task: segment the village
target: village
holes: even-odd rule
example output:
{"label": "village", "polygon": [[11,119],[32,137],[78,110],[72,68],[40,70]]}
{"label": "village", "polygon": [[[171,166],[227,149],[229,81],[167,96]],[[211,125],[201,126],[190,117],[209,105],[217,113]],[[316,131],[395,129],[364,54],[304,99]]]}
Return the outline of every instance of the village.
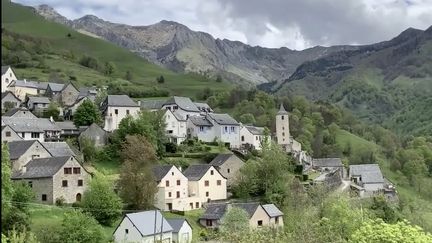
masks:
{"label": "village", "polygon": [[[2,94],[1,98],[2,118],[2,140],[8,147],[11,163],[13,181],[26,181],[36,195],[35,202],[42,204],[53,205],[60,197],[67,204],[80,202],[94,174],[84,166],[84,159],[79,147],[71,147],[65,140],[69,138],[88,138],[97,148],[109,144],[109,135],[118,129],[121,121],[127,117],[137,117],[141,111],[164,112],[165,134],[171,144],[182,145],[193,139],[205,144],[219,141],[228,151],[220,153],[208,163],[191,164],[185,169],[174,165],[160,164],[153,167],[152,171],[157,184],[153,210],[130,213],[125,214],[113,234],[115,242],[135,241],[146,242],[156,242],[156,237],[162,242],[192,242],[193,227],[181,214],[190,210],[204,209],[204,213],[200,215],[198,223],[204,228],[217,229],[223,217],[230,207],[243,208],[248,213],[250,228],[259,230],[262,226],[277,229],[284,225],[282,210],[274,204],[263,204],[249,201],[245,202],[232,199],[231,187],[235,184],[241,169],[247,162],[244,157],[253,150],[261,151],[273,141],[288,155],[292,157],[300,167],[299,177],[305,187],[324,185],[337,193],[348,192],[352,197],[365,198],[382,195],[389,200],[397,200],[396,187],[384,177],[379,166],[375,161],[365,164],[345,166],[341,158],[314,158],[302,149],[302,144],[294,139],[290,133],[290,116],[283,104],[279,104],[275,120],[275,131],[249,124],[241,124],[228,113],[216,113],[206,102],[195,102],[189,97],[176,96],[157,99],[133,99],[126,95],[108,95],[99,103],[95,103],[103,88],[91,87],[76,87],[74,83],[41,82],[17,79],[11,66],[2,66]],[[94,124],[76,127],[72,119],[83,102],[93,102],[99,109],[103,119],[103,125]],[[53,102],[59,105],[61,121],[56,121],[51,117],[41,118],[43,114]],[[177,218],[164,218],[164,212],[179,213]]]}

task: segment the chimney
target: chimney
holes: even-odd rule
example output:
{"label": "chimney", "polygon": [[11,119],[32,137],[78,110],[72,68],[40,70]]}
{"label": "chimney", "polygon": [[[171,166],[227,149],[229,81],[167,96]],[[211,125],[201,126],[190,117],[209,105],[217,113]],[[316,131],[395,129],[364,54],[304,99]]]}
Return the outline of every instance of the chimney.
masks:
{"label": "chimney", "polygon": [[26,171],[26,167],[24,166],[22,166],[20,170],[20,171],[23,175]]}
{"label": "chimney", "polygon": [[141,100],[138,100],[137,103],[140,107],[141,105]]}
{"label": "chimney", "polygon": [[51,115],[49,119],[50,121],[50,122],[54,123],[54,120],[52,116]]}

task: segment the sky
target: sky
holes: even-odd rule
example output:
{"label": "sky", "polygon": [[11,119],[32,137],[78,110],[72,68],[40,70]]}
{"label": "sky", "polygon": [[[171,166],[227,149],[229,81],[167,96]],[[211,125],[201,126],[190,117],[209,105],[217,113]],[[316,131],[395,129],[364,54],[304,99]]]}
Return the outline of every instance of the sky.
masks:
{"label": "sky", "polygon": [[347,44],[368,44],[390,39],[409,27],[425,29],[432,25],[432,0],[182,0],[52,0],[13,0],[19,3],[33,6],[41,4],[47,4],[54,8],[61,14],[70,19],[76,19],[88,14],[95,15],[107,21],[132,25],[149,25],[164,20],[176,21],[187,26],[192,30],[207,32],[216,38],[236,40],[252,45],[276,48],[285,46],[291,49],[300,50],[318,45],[325,46]]}

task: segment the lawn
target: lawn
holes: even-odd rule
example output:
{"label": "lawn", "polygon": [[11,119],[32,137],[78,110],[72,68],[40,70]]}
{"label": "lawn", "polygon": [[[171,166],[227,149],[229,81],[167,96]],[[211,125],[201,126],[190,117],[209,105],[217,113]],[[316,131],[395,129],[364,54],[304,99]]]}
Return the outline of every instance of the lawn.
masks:
{"label": "lawn", "polygon": [[349,132],[345,130],[340,130],[337,132],[336,137],[336,143],[342,147],[343,149],[346,145],[347,144],[351,144],[352,149],[361,150],[370,150],[377,151],[379,147],[374,143],[366,140]]}

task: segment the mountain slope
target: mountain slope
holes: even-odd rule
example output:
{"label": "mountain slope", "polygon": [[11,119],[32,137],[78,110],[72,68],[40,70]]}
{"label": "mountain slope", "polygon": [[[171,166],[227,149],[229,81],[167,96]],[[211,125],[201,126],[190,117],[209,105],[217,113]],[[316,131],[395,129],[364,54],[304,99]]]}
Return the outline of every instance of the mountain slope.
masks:
{"label": "mountain slope", "polygon": [[285,48],[271,49],[273,48],[252,47],[237,41],[215,39],[208,33],[192,31],[188,27],[172,21],[162,21],[153,25],[145,26],[132,26],[105,21],[95,16],[88,15],[72,21],[66,19],[49,6],[41,5],[35,9],[41,15],[50,20],[70,26],[75,29],[91,33],[132,51],[154,63],[164,66],[172,70],[199,73],[211,76],[220,74],[233,82],[259,84],[276,80],[282,80],[288,78],[295,70],[297,66],[306,61],[315,59],[336,51],[356,48],[348,46],[323,47],[319,46],[301,51],[296,51]]}
{"label": "mountain slope", "polygon": [[432,101],[430,97],[432,93],[432,27],[424,31],[413,29],[408,29],[391,40],[371,45],[361,46],[356,50],[339,51],[313,61],[306,62],[299,66],[293,74],[280,85],[272,87],[278,95],[295,94],[304,95],[313,100],[327,100],[334,103],[338,103],[350,109],[360,117],[374,122],[383,123],[387,126],[405,134],[432,134],[432,129],[430,124],[432,120],[432,112],[423,112],[432,107]]}
{"label": "mountain slope", "polygon": [[[16,68],[19,78],[49,79],[51,73],[57,72],[66,77],[75,76],[77,84],[88,85],[107,85],[113,82],[132,88],[151,90],[154,88],[170,90],[171,94],[186,95],[193,97],[205,87],[210,87],[215,90],[225,90],[231,86],[226,83],[217,83],[202,76],[193,74],[182,74],[174,72],[153,64],[123,48],[103,40],[79,33],[71,28],[45,19],[35,13],[33,8],[23,6],[7,1],[2,1],[2,37],[2,52],[17,43],[23,42],[42,43],[48,50],[40,55],[30,50],[24,56],[30,55],[34,58],[42,59],[45,67],[20,67]],[[112,62],[116,67],[113,75],[108,77],[102,72],[82,66],[78,62],[85,54],[98,59],[102,66],[107,62]],[[164,75],[165,82],[161,84],[157,83],[155,78]],[[125,75],[128,70],[132,75],[131,81],[125,80]],[[2,55],[2,60],[6,59],[7,55]],[[11,33],[15,36],[12,41]],[[6,65],[11,63],[2,63]]]}

